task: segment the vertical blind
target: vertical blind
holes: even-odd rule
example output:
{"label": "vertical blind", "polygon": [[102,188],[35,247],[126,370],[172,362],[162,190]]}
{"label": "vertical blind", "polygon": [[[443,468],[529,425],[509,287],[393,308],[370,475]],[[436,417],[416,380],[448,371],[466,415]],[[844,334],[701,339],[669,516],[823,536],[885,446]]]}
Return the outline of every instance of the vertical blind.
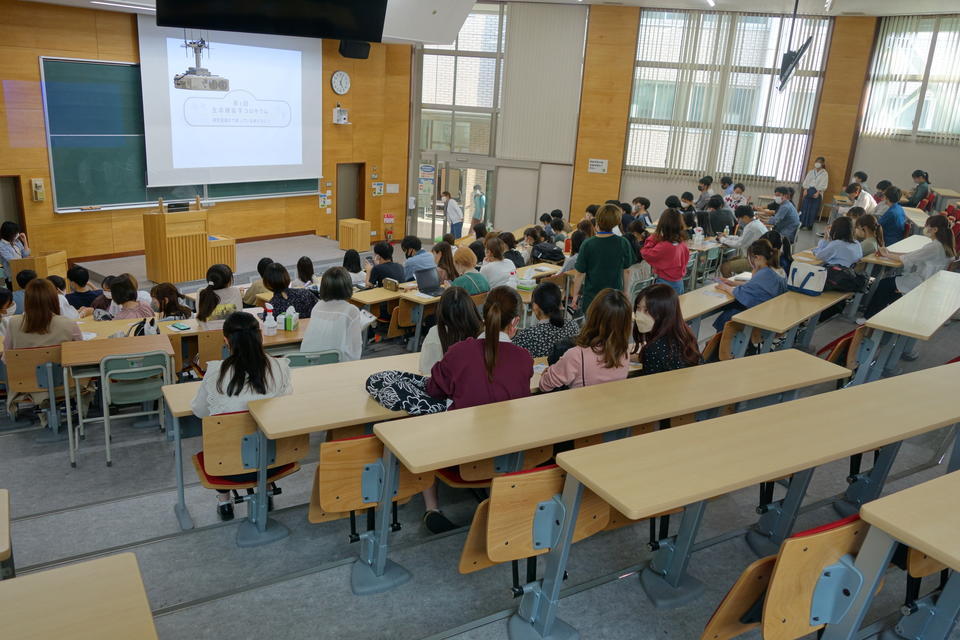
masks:
{"label": "vertical blind", "polygon": [[[829,18],[801,17],[792,22],[790,16],[692,11],[643,10],[641,15],[625,163],[626,171],[650,171],[675,175],[718,173],[740,179],[750,178],[774,181],[800,180],[826,59],[830,26]],[[783,93],[777,90],[780,61],[785,50],[798,48],[809,37],[814,38]]]}
{"label": "vertical blind", "polygon": [[862,126],[862,133],[867,136],[884,137],[911,135],[922,137],[927,141],[945,144],[960,144],[960,33],[960,15],[938,16],[899,16],[883,18],[871,68],[868,89],[867,113]]}

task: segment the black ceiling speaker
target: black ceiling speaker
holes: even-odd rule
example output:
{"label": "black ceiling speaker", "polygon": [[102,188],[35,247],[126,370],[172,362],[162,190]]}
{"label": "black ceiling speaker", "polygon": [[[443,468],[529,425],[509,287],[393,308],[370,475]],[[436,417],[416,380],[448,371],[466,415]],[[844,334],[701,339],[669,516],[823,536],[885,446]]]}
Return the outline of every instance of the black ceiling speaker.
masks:
{"label": "black ceiling speaker", "polygon": [[370,43],[361,41],[349,40],[341,40],[339,46],[339,52],[342,57],[356,59],[368,59],[370,50]]}

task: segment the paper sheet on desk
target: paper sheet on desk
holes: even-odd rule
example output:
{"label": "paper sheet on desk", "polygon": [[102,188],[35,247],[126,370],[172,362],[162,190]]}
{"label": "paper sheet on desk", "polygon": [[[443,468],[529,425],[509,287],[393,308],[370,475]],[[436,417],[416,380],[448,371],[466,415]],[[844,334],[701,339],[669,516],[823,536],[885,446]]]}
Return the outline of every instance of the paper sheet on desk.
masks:
{"label": "paper sheet on desk", "polygon": [[412,296],[413,295],[422,299],[429,300],[433,299],[435,296],[421,292],[417,291],[418,292],[413,292]]}
{"label": "paper sheet on desk", "polygon": [[97,338],[97,333],[93,332],[88,332],[84,331],[83,333],[82,331],[82,337],[84,341],[87,341],[92,340]]}
{"label": "paper sheet on desk", "polygon": [[704,295],[706,295],[723,299],[726,299],[728,296],[724,293],[715,289],[704,291]]}

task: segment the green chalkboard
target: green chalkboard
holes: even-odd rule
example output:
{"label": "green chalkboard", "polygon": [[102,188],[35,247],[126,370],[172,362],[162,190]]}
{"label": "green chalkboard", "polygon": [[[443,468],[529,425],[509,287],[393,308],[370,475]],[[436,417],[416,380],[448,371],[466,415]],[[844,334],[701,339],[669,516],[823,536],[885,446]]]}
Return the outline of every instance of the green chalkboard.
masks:
{"label": "green chalkboard", "polygon": [[166,200],[191,199],[198,195],[213,198],[249,197],[318,192],[318,179],[208,185],[205,193],[203,185],[151,188],[146,187],[146,160],[139,65],[44,59],[43,64],[43,92],[49,132],[54,196],[57,210],[87,207],[149,204],[162,197]]}

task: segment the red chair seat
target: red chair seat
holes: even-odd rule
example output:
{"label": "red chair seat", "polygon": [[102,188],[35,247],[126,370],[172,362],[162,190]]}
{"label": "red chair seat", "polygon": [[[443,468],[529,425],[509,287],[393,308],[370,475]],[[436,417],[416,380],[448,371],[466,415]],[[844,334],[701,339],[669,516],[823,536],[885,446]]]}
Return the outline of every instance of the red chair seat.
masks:
{"label": "red chair seat", "polygon": [[[256,485],[256,481],[239,481],[222,476],[210,475],[205,468],[204,461],[204,453],[201,451],[194,456],[194,466],[200,476],[201,483],[205,486],[210,485],[221,486],[227,488],[244,488]],[[294,471],[300,466],[295,462],[273,468],[268,470],[268,481],[272,481],[283,476],[288,475]]]}
{"label": "red chair seat", "polygon": [[473,481],[468,481],[463,479],[459,471],[459,467],[448,467],[435,471],[444,482],[452,486],[459,487],[488,487],[490,484],[490,479]]}

